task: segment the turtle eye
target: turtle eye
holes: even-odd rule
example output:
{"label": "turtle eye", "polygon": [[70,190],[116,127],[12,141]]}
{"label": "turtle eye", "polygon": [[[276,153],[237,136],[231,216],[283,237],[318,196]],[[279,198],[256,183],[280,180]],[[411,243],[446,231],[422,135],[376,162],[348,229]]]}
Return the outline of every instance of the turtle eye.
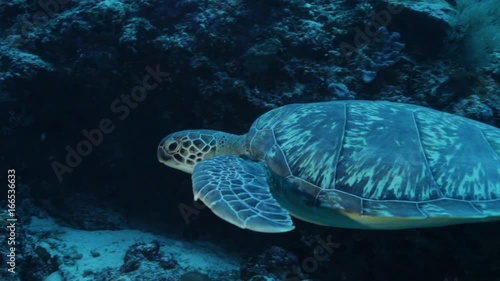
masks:
{"label": "turtle eye", "polygon": [[169,152],[174,152],[178,150],[180,146],[179,145],[177,142],[173,141],[169,143],[165,145],[165,146]]}

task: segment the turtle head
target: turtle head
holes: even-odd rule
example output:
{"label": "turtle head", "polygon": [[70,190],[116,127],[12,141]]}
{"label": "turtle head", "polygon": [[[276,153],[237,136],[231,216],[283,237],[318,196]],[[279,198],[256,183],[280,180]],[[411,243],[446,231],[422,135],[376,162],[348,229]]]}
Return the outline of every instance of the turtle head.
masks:
{"label": "turtle head", "polygon": [[173,133],[165,137],[160,143],[158,147],[157,154],[158,160],[162,163],[168,166],[188,173],[192,173],[195,165],[202,160],[214,156],[217,150],[217,131],[203,130],[187,130]]}
{"label": "turtle head", "polygon": [[168,166],[191,174],[196,164],[204,159],[223,154],[244,155],[248,154],[245,144],[245,135],[235,135],[223,132],[211,130],[186,130],[173,133],[165,137],[160,143],[157,150],[157,157],[160,162]]}

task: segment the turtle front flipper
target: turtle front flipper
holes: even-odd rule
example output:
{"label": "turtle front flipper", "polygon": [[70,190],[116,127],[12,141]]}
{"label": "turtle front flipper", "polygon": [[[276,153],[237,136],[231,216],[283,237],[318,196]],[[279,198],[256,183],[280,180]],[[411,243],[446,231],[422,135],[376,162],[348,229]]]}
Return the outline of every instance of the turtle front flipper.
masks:
{"label": "turtle front flipper", "polygon": [[194,197],[195,200],[200,199],[219,217],[241,228],[259,232],[274,233],[291,231],[294,227],[290,215],[287,210],[283,209],[272,196],[267,179],[267,170],[264,164],[248,161],[234,155],[222,155],[206,159],[196,165],[192,176]]}

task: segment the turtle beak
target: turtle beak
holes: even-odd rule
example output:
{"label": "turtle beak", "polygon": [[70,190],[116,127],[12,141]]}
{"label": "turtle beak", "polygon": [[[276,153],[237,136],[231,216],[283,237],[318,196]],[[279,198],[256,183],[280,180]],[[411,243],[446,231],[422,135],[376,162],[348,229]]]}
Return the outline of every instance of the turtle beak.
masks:
{"label": "turtle beak", "polygon": [[165,164],[171,160],[172,158],[171,156],[167,154],[162,146],[159,146],[157,150],[157,157],[160,163],[165,163]]}

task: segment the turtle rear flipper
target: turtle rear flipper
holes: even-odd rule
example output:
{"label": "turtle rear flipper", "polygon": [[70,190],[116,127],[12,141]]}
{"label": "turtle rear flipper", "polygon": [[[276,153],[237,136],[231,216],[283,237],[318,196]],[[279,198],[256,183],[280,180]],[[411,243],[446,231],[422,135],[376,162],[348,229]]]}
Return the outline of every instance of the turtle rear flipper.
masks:
{"label": "turtle rear flipper", "polygon": [[267,170],[264,164],[248,161],[234,155],[220,155],[200,162],[196,165],[192,176],[193,184],[194,200],[200,199],[219,217],[241,228],[259,232],[274,233],[291,231],[294,227],[290,215],[287,210],[283,209],[272,196],[267,180]]}

